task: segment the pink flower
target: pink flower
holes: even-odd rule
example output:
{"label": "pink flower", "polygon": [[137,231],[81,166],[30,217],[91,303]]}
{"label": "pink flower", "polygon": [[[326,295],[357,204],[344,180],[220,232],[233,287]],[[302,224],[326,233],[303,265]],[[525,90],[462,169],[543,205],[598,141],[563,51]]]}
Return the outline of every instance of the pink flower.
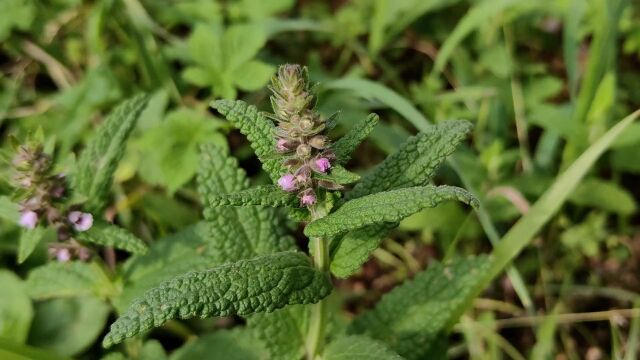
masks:
{"label": "pink flower", "polygon": [[36,227],[38,220],[38,216],[36,212],[30,210],[26,210],[21,213],[21,216],[19,221],[19,225],[25,228],[29,229],[33,229]]}
{"label": "pink flower", "polygon": [[313,205],[316,203],[316,199],[315,195],[310,193],[311,194],[306,194],[302,196],[301,200],[301,204],[303,205],[307,205],[308,206]]}
{"label": "pink flower", "polygon": [[89,230],[93,224],[93,218],[92,214],[88,213],[84,213],[79,211],[73,211],[68,214],[68,220],[73,226],[75,230],[81,232]]}
{"label": "pink flower", "polygon": [[281,177],[278,181],[278,185],[285,191],[289,191],[290,192],[296,190],[297,186],[295,177],[291,174],[286,174]]}
{"label": "pink flower", "polygon": [[322,158],[319,158],[314,161],[316,170],[320,172],[325,173],[331,166],[330,160],[324,157],[320,157]]}
{"label": "pink flower", "polygon": [[289,150],[286,145],[287,145],[287,140],[283,139],[278,139],[276,145],[276,150],[279,152],[285,152],[289,151]]}
{"label": "pink flower", "polygon": [[61,248],[56,251],[56,258],[58,262],[62,262],[63,263],[68,261],[71,259],[71,255],[70,251],[66,248]]}

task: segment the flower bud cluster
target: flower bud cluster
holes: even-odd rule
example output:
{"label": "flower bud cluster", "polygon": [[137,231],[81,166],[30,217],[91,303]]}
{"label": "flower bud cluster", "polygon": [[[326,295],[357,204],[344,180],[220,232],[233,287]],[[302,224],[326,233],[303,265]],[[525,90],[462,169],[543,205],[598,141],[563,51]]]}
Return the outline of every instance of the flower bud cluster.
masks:
{"label": "flower bud cluster", "polygon": [[296,192],[302,206],[312,206],[317,202],[317,188],[337,189],[341,186],[328,181],[314,179],[313,173],[325,174],[329,171],[335,158],[335,154],[329,149],[330,142],[326,134],[327,130],[327,122],[314,110],[315,100],[309,85],[307,69],[298,65],[287,64],[280,67],[276,76],[272,78],[270,89],[272,93],[271,102],[274,113],[272,117],[277,123],[275,134],[276,138],[276,152],[284,155],[285,159],[283,163],[289,171],[278,180],[278,185],[285,191]]}
{"label": "flower bud cluster", "polygon": [[[64,203],[67,192],[66,177],[62,174],[52,174],[53,161],[49,155],[44,152],[41,145],[28,144],[18,146],[13,162],[14,174],[13,181],[21,200],[20,204],[21,208],[20,213],[19,225],[27,229],[34,229],[41,223],[54,227],[57,231],[58,241],[70,240],[73,231],[87,231],[93,224],[93,216],[89,213],[84,213],[75,209],[67,210]],[[87,259],[90,251],[72,239],[66,244],[52,244],[49,249],[51,256],[59,260],[64,259],[69,260],[73,253],[81,259]]]}

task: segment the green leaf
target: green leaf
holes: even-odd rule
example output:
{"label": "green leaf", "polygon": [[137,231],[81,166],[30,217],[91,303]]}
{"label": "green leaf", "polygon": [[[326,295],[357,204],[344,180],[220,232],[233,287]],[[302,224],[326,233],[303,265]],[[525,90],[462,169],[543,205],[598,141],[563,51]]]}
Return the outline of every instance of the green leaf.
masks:
{"label": "green leaf", "polygon": [[422,131],[429,129],[432,126],[426,118],[412,104],[412,103],[391,89],[374,81],[364,79],[352,78],[344,78],[337,80],[328,82],[323,86],[329,89],[341,89],[351,91],[358,96],[366,99],[375,100],[387,105],[395,110],[410,122],[418,129]]}
{"label": "green leaf", "polygon": [[[101,358],[101,360],[165,360],[169,358],[160,342],[156,340],[148,340],[143,343],[145,344],[136,343],[131,347],[127,347],[127,353],[131,353],[131,356],[126,356],[119,352],[111,352]],[[176,350],[176,355],[180,350]]]}
{"label": "green leaf", "polygon": [[265,359],[264,354],[265,350],[262,347],[260,343],[256,341],[246,329],[235,328],[231,330],[219,330],[213,333],[206,334],[180,348],[173,353],[169,360],[213,359],[236,360],[260,360]]}
{"label": "green leaf", "polygon": [[302,306],[289,306],[283,309],[277,310],[271,313],[262,313],[251,315],[247,320],[247,326],[252,332],[255,337],[261,341],[268,351],[270,359],[300,359],[303,355],[306,336],[308,316],[308,307]]}
{"label": "green leaf", "polygon": [[447,157],[454,152],[458,144],[464,140],[472,128],[471,122],[463,121],[447,121],[432,127],[426,131],[408,139],[397,151],[386,159],[356,185],[351,192],[347,193],[346,198],[351,199],[378,192],[412,186],[426,185],[431,179],[440,165],[444,162]]}
{"label": "green leaf", "polygon": [[131,145],[140,151],[139,173],[143,179],[151,184],[165,186],[171,195],[181,187],[190,181],[197,172],[199,156],[198,148],[200,144],[213,141],[222,146],[226,146],[226,139],[216,130],[221,126],[222,122],[203,112],[194,109],[184,108],[179,108],[168,113],[163,121],[155,127],[145,130],[144,135]]}
{"label": "green leaf", "polygon": [[33,322],[33,328],[29,335],[29,344],[52,351],[60,356],[74,356],[84,351],[91,346],[103,330],[111,308],[102,301],[92,297],[73,297],[75,298],[56,299],[38,303],[35,308],[36,312]]}
{"label": "green leaf", "polygon": [[611,212],[618,213],[622,215],[630,215],[637,211],[637,205],[632,194],[628,191],[618,185],[614,182],[605,181],[593,178],[584,180],[575,190],[570,197],[570,202],[583,206],[591,206]]}
{"label": "green leaf", "polygon": [[375,339],[382,340],[407,359],[423,359],[439,335],[453,325],[461,314],[462,305],[466,304],[468,295],[473,292],[477,285],[488,272],[490,265],[489,258],[482,256],[463,259],[456,259],[450,262],[432,264],[428,269],[417,274],[414,279],[406,281],[383,297],[373,309],[362,314],[352,323],[349,332],[367,335]]}
{"label": "green leaf", "polygon": [[125,263],[123,271],[124,283],[121,295],[114,299],[114,304],[118,310],[123,311],[132,303],[134,299],[141,296],[150,289],[156,287],[164,281],[191,271],[202,271],[229,260],[217,257],[215,247],[211,246],[209,233],[211,232],[209,224],[203,221],[191,226],[187,227],[178,232],[159,239],[152,244],[149,250],[145,255],[132,257]]}
{"label": "green leaf", "polygon": [[340,238],[334,239],[331,244],[331,258],[330,271],[337,277],[342,278],[346,278],[356,272],[367,261],[374,250],[379,247],[381,243],[386,237],[389,231],[396,227],[398,223],[383,223],[381,224],[375,224],[367,226],[351,231]]}
{"label": "green leaf", "polygon": [[295,4],[295,0],[274,0],[270,1],[254,0],[244,0],[228,4],[230,16],[232,16],[237,22],[237,19],[247,18],[251,20],[265,21],[273,17],[275,18],[277,14],[285,12],[291,8]]}
{"label": "green leaf", "polygon": [[252,60],[252,59],[266,43],[266,35],[260,27],[252,24],[237,24],[229,27],[225,32],[222,40],[223,52],[226,68],[225,70],[233,72],[234,70],[243,68],[248,63]]}
{"label": "green leaf", "polygon": [[235,98],[237,94],[236,88],[250,91],[259,89],[265,85],[275,70],[272,66],[254,59],[260,50],[266,43],[266,33],[262,26],[247,24],[235,24],[223,30],[220,26],[213,26],[200,23],[196,25],[187,42],[188,46],[188,52],[195,65],[189,67],[182,73],[185,80],[201,87],[209,85],[216,96],[231,99]]}
{"label": "green leaf", "polygon": [[63,263],[51,262],[34,269],[29,273],[26,283],[27,290],[30,296],[35,299],[46,299],[56,297],[68,297],[75,296],[94,295],[100,297],[107,297],[115,292],[111,283],[97,264],[93,263],[86,263],[78,261]]}
{"label": "green leaf", "polygon": [[246,91],[253,91],[261,89],[269,80],[276,70],[274,66],[256,60],[248,62],[237,69],[234,73],[234,82],[239,89]]}
{"label": "green leaf", "polygon": [[8,221],[12,223],[18,223],[20,216],[20,206],[12,201],[9,197],[5,196],[0,196],[0,218]]}
{"label": "green leaf", "polygon": [[[239,260],[275,252],[294,249],[294,243],[293,238],[287,234],[287,230],[282,218],[276,209],[252,206],[253,207],[205,207],[204,215],[210,225],[211,247],[215,249],[215,254],[223,262]],[[202,147],[202,157],[198,181],[198,189],[206,204],[207,199],[244,190],[250,186],[244,171],[238,167],[237,160],[228,154],[226,150],[211,145]]]}
{"label": "green leaf", "polygon": [[4,359],[19,360],[62,360],[66,358],[53,354],[49,351],[44,351],[37,348],[19,344],[6,338],[0,336],[0,358]]}
{"label": "green leaf", "polygon": [[323,355],[323,359],[328,360],[402,360],[403,358],[389,348],[383,343],[362,335],[350,335],[352,336],[341,337],[335,340],[328,345]]}
{"label": "green leaf", "polygon": [[[2,296],[0,296],[0,339],[5,339],[20,344],[24,343],[27,338],[31,324],[33,313],[31,301],[28,296],[23,282],[14,274],[7,270],[0,270],[0,284],[2,284]],[[0,345],[0,356],[4,347]]]}
{"label": "green leaf", "polygon": [[474,196],[463,189],[449,186],[430,186],[399,189],[370,195],[349,201],[343,205],[334,213],[310,223],[305,229],[305,234],[310,237],[333,237],[353,229],[384,222],[397,222],[425,208],[434,207],[445,200],[457,200],[477,207],[477,201]]}
{"label": "green leaf", "polygon": [[515,258],[549,220],[558,211],[598,159],[626,129],[630,125],[640,116],[640,110],[638,110],[623,119],[614,126],[597,141],[588,148],[565,172],[558,176],[556,180],[522,218],[506,233],[495,247],[493,253],[493,259],[490,271],[476,289],[476,294],[486,287],[492,281],[494,277],[501,273],[506,266],[512,262]]}
{"label": "green leaf", "polygon": [[28,30],[32,23],[36,13],[36,6],[31,0],[3,0],[0,4],[0,13],[5,14],[10,14],[10,16],[0,16],[0,42],[8,39],[12,29],[17,29],[25,31]]}
{"label": "green leaf", "polygon": [[329,294],[332,288],[329,277],[314,268],[306,255],[295,252],[284,252],[219,266],[207,271],[189,273],[165,282],[158,287],[147,292],[140,298],[113,324],[103,343],[106,348],[139,333],[161,325],[168,320],[177,318],[184,319],[196,317],[247,315],[258,312],[270,312],[288,305],[315,303]]}
{"label": "green leaf", "polygon": [[336,155],[337,159],[337,163],[342,164],[348,162],[352,154],[361,142],[365,140],[378,123],[379,119],[379,115],[371,113],[366,119],[356,124],[341,138],[334,143],[331,147]]}
{"label": "green leaf", "polygon": [[296,197],[294,194],[281,190],[280,188],[274,185],[261,185],[237,192],[226,194],[221,194],[210,196],[208,199],[208,203],[211,207],[230,206],[249,206],[253,205],[279,207],[286,206],[294,204]]}
{"label": "green leaf", "polygon": [[125,229],[115,225],[103,222],[96,222],[90,229],[84,232],[80,232],[76,236],[79,240],[93,243],[105,246],[110,246],[119,249],[128,251],[137,254],[144,254],[147,250],[146,244],[140,239]]}
{"label": "green leaf", "polygon": [[119,161],[123,156],[127,139],[135,125],[140,114],[148,102],[148,95],[140,94],[122,103],[114,109],[97,130],[94,136],[82,153],[79,158],[74,180],[74,190],[87,199],[86,209],[94,213],[99,213],[104,207],[111,187],[113,175]]}
{"label": "green leaf", "polygon": [[282,164],[282,156],[275,152],[276,141],[274,136],[275,126],[265,115],[258,111],[255,106],[249,105],[242,101],[219,100],[211,103],[211,107],[215,109],[220,113],[246,136],[260,161],[264,170],[268,173],[275,183],[286,170]]}
{"label": "green leaf", "polygon": [[50,238],[55,235],[55,230],[39,226],[34,229],[22,229],[19,242],[18,257],[18,263],[23,263],[33,252],[36,248],[38,244],[46,238]]}
{"label": "green leaf", "polygon": [[353,173],[347,170],[343,167],[339,165],[334,165],[328,174],[324,174],[314,173],[314,177],[319,180],[323,180],[331,182],[342,185],[349,184],[356,182],[361,178],[358,174]]}
{"label": "green leaf", "polygon": [[487,19],[495,16],[506,9],[521,2],[523,0],[497,0],[493,1],[486,1],[478,3],[470,9],[458,23],[453,31],[449,35],[441,47],[434,63],[434,67],[430,75],[430,79],[433,79],[442,72],[453,53],[455,49],[465,37],[478,27],[486,23]]}

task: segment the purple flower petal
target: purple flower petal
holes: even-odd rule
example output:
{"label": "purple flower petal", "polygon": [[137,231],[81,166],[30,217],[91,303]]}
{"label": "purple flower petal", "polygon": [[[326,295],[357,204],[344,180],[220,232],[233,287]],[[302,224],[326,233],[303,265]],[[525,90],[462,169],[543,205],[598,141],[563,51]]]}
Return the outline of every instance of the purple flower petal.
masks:
{"label": "purple flower petal", "polygon": [[276,150],[279,152],[285,152],[289,151],[289,150],[286,145],[287,145],[287,140],[283,139],[278,139],[276,145]]}
{"label": "purple flower petal", "polygon": [[329,159],[328,159],[324,157],[320,157],[322,158],[319,158],[314,161],[316,169],[320,172],[324,173],[325,172],[331,167],[331,163],[330,163]]}
{"label": "purple flower petal", "polygon": [[92,214],[88,213],[84,213],[79,211],[73,211],[69,213],[68,218],[69,221],[73,226],[75,230],[81,232],[89,230],[93,224],[93,218]]}
{"label": "purple flower petal", "polygon": [[316,197],[312,194],[306,194],[302,196],[301,201],[302,205],[314,205],[316,202]]}
{"label": "purple flower petal", "polygon": [[58,262],[63,262],[61,263],[67,262],[71,259],[71,255],[70,251],[66,248],[61,248],[56,251],[56,258]]}
{"label": "purple flower petal", "polygon": [[29,210],[21,212],[21,216],[19,221],[19,225],[25,228],[29,229],[33,229],[36,227],[38,220],[38,216],[36,212]]}
{"label": "purple flower petal", "polygon": [[281,177],[278,181],[278,185],[285,191],[292,191],[296,190],[297,186],[295,177],[291,174],[286,174]]}

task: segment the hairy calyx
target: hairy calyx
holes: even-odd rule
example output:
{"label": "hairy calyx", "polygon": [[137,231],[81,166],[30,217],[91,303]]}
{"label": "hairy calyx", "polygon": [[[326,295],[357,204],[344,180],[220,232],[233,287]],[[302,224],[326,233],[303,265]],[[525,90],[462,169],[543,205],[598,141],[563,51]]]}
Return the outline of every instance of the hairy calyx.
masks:
{"label": "hairy calyx", "polygon": [[274,114],[270,116],[277,122],[275,134],[276,138],[276,151],[286,156],[282,163],[287,168],[288,172],[280,177],[278,184],[284,191],[296,192],[302,206],[311,206],[316,203],[318,188],[325,188],[334,190],[340,186],[326,181],[318,181],[314,179],[313,173],[325,174],[329,171],[336,156],[329,148],[330,142],[326,134],[328,129],[327,120],[314,110],[315,98],[312,93],[308,79],[307,69],[298,65],[287,64],[280,67],[276,76],[272,78],[270,89],[272,93],[271,102]]}

